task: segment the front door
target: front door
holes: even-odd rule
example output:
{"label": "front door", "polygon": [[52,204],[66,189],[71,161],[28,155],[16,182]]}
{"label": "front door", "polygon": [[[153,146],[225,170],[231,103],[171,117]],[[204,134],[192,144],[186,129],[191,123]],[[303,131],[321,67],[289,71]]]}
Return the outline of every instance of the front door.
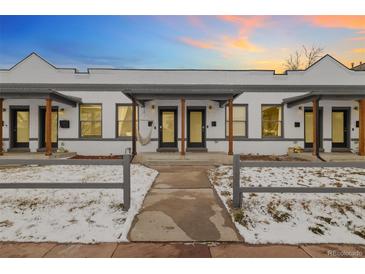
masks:
{"label": "front door", "polygon": [[187,147],[198,148],[205,148],[205,109],[189,109],[188,107],[187,112]]}
{"label": "front door", "polygon": [[349,123],[350,119],[349,114],[349,110],[347,109],[339,108],[336,108],[332,109],[332,148],[349,148],[349,142],[350,138]]}
{"label": "front door", "polygon": [[10,124],[11,147],[18,148],[28,148],[29,146],[30,126],[30,122],[29,107],[17,107],[10,110],[10,116],[11,114],[10,121],[11,119]]}
{"label": "front door", "polygon": [[[45,120],[46,115],[46,111],[45,107],[40,107],[39,110],[39,148],[45,148],[45,138],[46,118]],[[51,133],[52,147],[57,148],[58,146],[58,111],[57,107],[53,107],[52,110],[52,118],[51,116],[52,122]]]}
{"label": "front door", "polygon": [[175,108],[164,108],[159,110],[159,147],[162,148],[177,148],[177,109]]}
{"label": "front door", "polygon": [[[312,108],[308,108],[310,107],[304,109],[304,134],[305,138],[304,147],[307,148],[312,148],[313,146],[313,121],[314,123],[313,116],[314,118]],[[323,108],[319,108],[319,130],[320,148],[323,148]]]}

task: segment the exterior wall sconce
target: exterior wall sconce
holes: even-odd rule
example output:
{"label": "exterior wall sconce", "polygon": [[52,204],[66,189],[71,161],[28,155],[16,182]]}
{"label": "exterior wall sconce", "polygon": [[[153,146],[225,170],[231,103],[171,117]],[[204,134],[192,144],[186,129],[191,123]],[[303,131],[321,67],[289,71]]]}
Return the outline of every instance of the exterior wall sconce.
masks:
{"label": "exterior wall sconce", "polygon": [[298,109],[297,113],[300,114],[304,112],[302,111],[304,111],[302,106],[299,106]]}
{"label": "exterior wall sconce", "polygon": [[151,106],[152,111],[153,110],[155,109],[155,105],[153,103]]}
{"label": "exterior wall sconce", "polygon": [[5,112],[6,112],[6,108],[3,108],[2,111]]}
{"label": "exterior wall sconce", "polygon": [[213,106],[212,108],[212,105],[209,105],[208,108],[210,110],[212,110]]}
{"label": "exterior wall sconce", "polygon": [[65,109],[64,108],[60,108],[59,110],[59,114],[60,116],[64,116]]}
{"label": "exterior wall sconce", "polygon": [[358,111],[358,106],[354,106],[354,110],[357,111]]}

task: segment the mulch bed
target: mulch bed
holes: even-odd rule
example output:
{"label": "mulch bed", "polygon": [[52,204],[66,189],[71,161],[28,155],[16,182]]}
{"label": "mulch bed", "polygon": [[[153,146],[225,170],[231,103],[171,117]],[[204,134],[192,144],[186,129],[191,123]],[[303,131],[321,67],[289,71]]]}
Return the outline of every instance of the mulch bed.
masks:
{"label": "mulch bed", "polygon": [[299,158],[292,157],[287,155],[253,155],[250,154],[246,155],[240,155],[240,160],[247,161],[307,161],[307,160]]}
{"label": "mulch bed", "polygon": [[105,156],[101,155],[76,155],[71,158],[72,159],[99,159],[103,160],[118,159],[122,159],[122,155],[111,155]]}

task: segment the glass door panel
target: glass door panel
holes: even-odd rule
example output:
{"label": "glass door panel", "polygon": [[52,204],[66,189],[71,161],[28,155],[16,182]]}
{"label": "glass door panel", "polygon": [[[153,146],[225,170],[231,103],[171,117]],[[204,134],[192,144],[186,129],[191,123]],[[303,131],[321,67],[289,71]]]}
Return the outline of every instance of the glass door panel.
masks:
{"label": "glass door panel", "polygon": [[191,111],[190,114],[190,143],[202,143],[203,138],[202,134],[203,118],[203,113],[200,111]]}
{"label": "glass door panel", "polygon": [[343,143],[345,138],[344,137],[344,112],[332,112],[332,142],[335,143]]}
{"label": "glass door panel", "polygon": [[58,112],[56,111],[52,111],[51,120],[52,120],[51,135],[51,139],[52,143],[57,143],[58,137]]}
{"label": "glass door panel", "polygon": [[30,133],[29,124],[29,111],[17,111],[16,114],[16,143],[29,143],[29,131]]}
{"label": "glass door panel", "polygon": [[162,142],[165,143],[173,143],[175,139],[175,125],[174,120],[175,122],[175,116],[174,118],[175,113],[173,112],[163,111],[162,116]]}
{"label": "glass door panel", "polygon": [[332,147],[335,148],[341,148],[348,149],[350,146],[350,132],[349,128],[350,118],[350,111],[347,109],[337,109],[332,111]]}

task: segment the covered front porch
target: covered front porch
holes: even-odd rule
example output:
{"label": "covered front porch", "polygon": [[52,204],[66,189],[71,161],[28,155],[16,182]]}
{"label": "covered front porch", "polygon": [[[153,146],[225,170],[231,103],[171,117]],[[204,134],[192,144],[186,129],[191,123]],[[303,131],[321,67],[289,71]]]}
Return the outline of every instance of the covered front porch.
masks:
{"label": "covered front porch", "polygon": [[[309,149],[314,157],[327,157],[328,160],[335,159],[337,155],[341,155],[340,151],[350,156],[355,150],[351,144],[352,140],[358,143],[358,156],[365,156],[365,95],[363,91],[359,90],[349,90],[344,87],[344,90],[328,91],[313,91],[302,95],[284,99],[283,102],[289,108],[298,107],[302,110],[304,104],[311,103],[311,108],[304,107],[304,112],[309,112],[310,116],[304,116],[310,120],[311,125],[306,125],[311,128],[304,131],[304,142],[306,145],[306,140],[310,140],[311,145]],[[354,109],[358,113],[358,117],[353,117],[357,123],[354,126],[351,119],[352,106],[333,106],[331,111],[332,115],[326,119],[323,118],[323,110],[320,102],[328,102],[326,101],[345,102],[358,102]],[[323,123],[330,123],[332,135],[329,139],[323,137]],[[332,147],[331,151],[333,154],[327,153],[323,155],[323,140],[332,142]],[[355,128],[358,128],[358,136],[352,136]],[[355,156],[346,158],[354,160]],[[343,158],[343,155],[337,159]],[[304,122],[306,124],[306,119]]]}
{"label": "covered front porch", "polygon": [[233,100],[242,93],[242,88],[235,86],[199,85],[143,85],[139,86],[133,86],[122,91],[132,102],[132,155],[138,155],[136,154],[144,151],[142,145],[137,153],[137,139],[141,140],[140,131],[145,130],[144,134],[149,131],[154,133],[151,139],[155,142],[154,146],[149,147],[147,151],[168,152],[179,152],[179,156],[184,156],[188,152],[208,152],[208,147],[207,143],[220,143],[214,147],[210,146],[212,152],[219,146],[218,151],[224,151],[229,155],[233,155]]}
{"label": "covered front porch", "polygon": [[[63,112],[65,107],[70,107],[75,108],[81,102],[80,98],[66,95],[52,89],[44,88],[0,88],[0,119],[2,125],[0,132],[0,155],[3,157],[14,157],[19,158],[20,154],[24,156],[24,152],[41,152],[48,157],[57,151],[58,144],[59,114]],[[39,158],[42,153],[30,153],[28,157],[35,158]],[[4,149],[5,142],[7,142],[7,149]],[[8,128],[8,132],[4,132],[4,128]]]}

